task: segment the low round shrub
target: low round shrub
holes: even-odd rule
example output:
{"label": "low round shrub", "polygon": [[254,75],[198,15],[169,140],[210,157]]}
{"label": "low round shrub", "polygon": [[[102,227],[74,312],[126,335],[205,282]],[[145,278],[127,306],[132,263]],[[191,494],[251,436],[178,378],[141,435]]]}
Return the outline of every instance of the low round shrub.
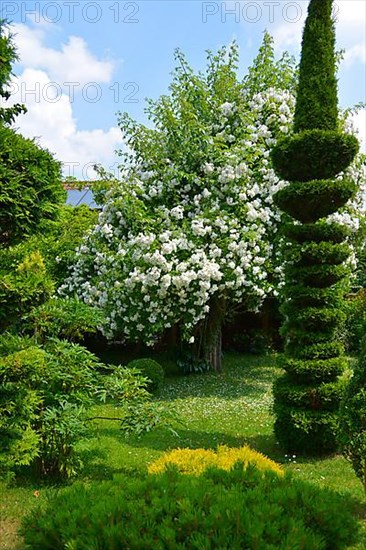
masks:
{"label": "low round shrub", "polygon": [[274,198],[275,204],[282,210],[297,220],[303,223],[312,223],[335,212],[356,194],[358,188],[355,181],[344,179],[340,180],[324,180],[318,179],[305,182],[298,182],[289,184],[275,193]]}
{"label": "low round shrub", "polygon": [[163,367],[156,361],[152,359],[148,358],[142,358],[140,359],[136,359],[127,364],[127,368],[132,368],[137,369],[148,379],[148,383],[146,389],[150,392],[154,392],[158,390],[161,386],[164,380],[165,375]]}
{"label": "low round shrub", "polygon": [[245,469],[251,464],[261,471],[266,471],[270,470],[280,475],[284,473],[280,465],[258,452],[247,446],[236,448],[230,448],[226,446],[219,446],[216,451],[209,449],[175,449],[165,453],[148,467],[149,473],[160,473],[170,468],[173,464],[181,473],[188,474],[199,475],[209,468],[215,467],[220,469],[229,470],[239,461]]}
{"label": "low round shrub", "polygon": [[359,149],[358,139],[353,135],[330,130],[311,129],[280,139],[272,151],[271,155],[274,168],[277,173],[283,180],[305,182],[317,179],[327,179],[332,178],[347,168],[355,157]]}
{"label": "low round shrub", "polygon": [[200,476],[181,475],[175,469],[161,474],[137,476],[120,475],[112,481],[85,485],[77,484],[61,492],[48,501],[44,507],[33,511],[23,520],[21,532],[29,550],[50,550],[65,548],[76,550],[87,550],[128,548],[132,550],[151,549],[184,549],[197,550],[218,548],[223,549],[270,550],[274,549],[341,550],[358,540],[358,526],[345,497],[326,489],[320,489],[290,476],[279,476],[271,472],[260,472],[252,466],[244,470],[240,464],[229,471],[211,469]]}

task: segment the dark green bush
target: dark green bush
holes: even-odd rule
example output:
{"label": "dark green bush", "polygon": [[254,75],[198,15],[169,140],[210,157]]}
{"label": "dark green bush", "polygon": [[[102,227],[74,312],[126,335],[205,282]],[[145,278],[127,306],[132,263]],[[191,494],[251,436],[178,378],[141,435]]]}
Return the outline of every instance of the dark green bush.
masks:
{"label": "dark green bush", "polygon": [[58,298],[56,297],[35,308],[27,315],[23,319],[23,329],[34,335],[38,342],[42,342],[49,338],[55,337],[71,341],[78,342],[82,341],[85,335],[95,334],[102,321],[102,316],[100,311],[74,298]]}
{"label": "dark green bush", "polygon": [[162,385],[164,380],[165,374],[163,367],[156,361],[152,359],[146,358],[142,358],[131,361],[126,367],[129,368],[138,369],[144,377],[148,378],[148,381],[146,389],[150,392],[154,392],[158,390]]}
{"label": "dark green bush", "polygon": [[126,476],[119,475],[114,481],[88,485],[78,484],[54,497],[44,507],[32,512],[23,521],[21,531],[28,549],[45,550],[68,548],[75,550],[120,549],[201,549],[219,548],[223,550],[244,549],[270,550],[275,549],[340,550],[357,541],[358,527],[345,498],[329,490],[316,488],[309,484],[287,476],[280,477],[272,472],[261,473],[252,466],[245,469],[239,464],[230,471],[212,469],[200,476],[181,475],[173,469],[160,475]]}
{"label": "dark green bush", "polygon": [[318,456],[333,453],[337,450],[337,437],[339,421],[338,411],[317,410],[301,409],[276,401],[274,405],[275,420],[274,431],[276,437],[287,451],[299,454]]}
{"label": "dark green bush", "polygon": [[283,296],[287,301],[280,307],[284,314],[289,315],[298,308],[313,307],[341,307],[343,302],[343,297],[345,289],[341,281],[338,285],[326,288],[321,288],[308,286],[301,284],[287,284],[283,291]]}
{"label": "dark green bush", "polygon": [[345,314],[347,319],[345,325],[345,333],[344,335],[345,343],[348,353],[355,354],[359,354],[361,350],[361,346],[363,339],[366,334],[366,293],[364,289],[362,289],[355,295],[349,296],[344,305]]}
{"label": "dark green bush", "polygon": [[357,193],[357,185],[351,179],[347,180],[331,180],[315,179],[304,183],[298,182],[290,184],[278,191],[274,196],[274,202],[279,208],[294,218],[303,223],[312,223],[335,212]]}
{"label": "dark green bush", "polygon": [[304,243],[301,245],[294,244],[289,252],[288,257],[292,259],[298,267],[330,264],[336,266],[343,263],[348,259],[350,252],[350,247],[348,243],[340,243],[324,242],[325,241],[317,243],[313,242]]}
{"label": "dark green bush", "polygon": [[61,182],[61,164],[53,158],[51,154],[37,145],[34,141],[25,138],[11,129],[0,125],[0,179],[1,183],[0,194],[0,241],[3,245],[8,246],[15,244],[36,230],[43,219],[55,219],[58,214],[60,205],[65,202],[66,194]]}
{"label": "dark green bush", "polygon": [[320,288],[326,288],[337,283],[346,277],[350,272],[349,266],[342,264],[335,265],[329,264],[324,265],[313,265],[299,268],[298,265],[288,265],[286,271],[286,281],[291,285],[296,283],[302,286]]}
{"label": "dark green bush", "polygon": [[341,404],[340,415],[340,428],[338,438],[340,444],[344,455],[352,465],[355,473],[362,483],[366,493],[366,386],[366,352],[365,344],[366,340],[364,338],[363,343],[363,347],[359,361],[355,368],[352,376],[347,387]]}
{"label": "dark green bush", "polygon": [[304,243],[310,241],[318,242],[325,241],[337,243],[343,242],[351,233],[349,227],[333,222],[321,222],[310,224],[300,224],[288,223],[284,226],[283,231],[286,237],[298,243]]}
{"label": "dark green bush", "polygon": [[319,332],[320,330],[326,332],[335,329],[339,324],[345,320],[345,314],[343,311],[336,308],[305,308],[305,309],[298,311],[289,322],[294,327],[301,327],[307,331],[315,331]]}
{"label": "dark green bush", "polygon": [[344,391],[345,383],[342,379],[336,379],[332,378],[330,382],[324,382],[323,378],[318,384],[316,380],[314,385],[309,385],[309,381],[306,380],[307,384],[301,384],[297,379],[294,385],[294,378],[287,375],[285,375],[277,379],[273,387],[273,393],[276,400],[281,401],[282,404],[296,408],[308,410],[315,410],[332,411],[338,409],[340,400]]}
{"label": "dark green bush", "polygon": [[282,356],[279,362],[280,365],[297,384],[308,384],[325,382],[330,382],[344,372],[348,365],[348,361],[343,357],[336,357],[324,360],[320,359],[306,360],[290,358],[286,356]]}
{"label": "dark green bush", "polygon": [[345,350],[344,345],[341,341],[329,341],[314,343],[305,346],[302,342],[299,343],[290,341],[285,344],[286,353],[296,359],[313,360],[323,360],[336,358],[342,356]]}
{"label": "dark green bush", "polygon": [[359,143],[356,137],[350,134],[344,134],[337,131],[326,131],[318,129],[313,129],[281,138],[271,152],[272,161],[277,174],[284,180],[292,182],[308,182],[314,180],[328,180],[346,169],[355,157],[359,149]]}
{"label": "dark green bush", "polygon": [[342,132],[338,118],[335,37],[332,9],[333,0],[310,0],[304,31],[293,133],[279,141],[272,151],[272,162],[277,175],[290,183],[274,195],[274,202],[285,212],[305,225],[287,224],[284,233],[292,241],[285,251],[285,282],[282,311],[286,315],[281,331],[285,339],[285,359],[283,363],[288,373],[274,385],[275,433],[281,445],[288,450],[311,454],[323,454],[336,450],[337,409],[342,395],[342,380],[339,376],[340,359],[345,350],[341,337],[345,317],[343,302],[350,271],[346,264],[351,252],[349,244],[343,241],[347,232],[332,222],[327,228],[325,220],[315,223],[340,209],[357,192],[358,184],[343,173],[357,155],[359,145],[356,137]]}

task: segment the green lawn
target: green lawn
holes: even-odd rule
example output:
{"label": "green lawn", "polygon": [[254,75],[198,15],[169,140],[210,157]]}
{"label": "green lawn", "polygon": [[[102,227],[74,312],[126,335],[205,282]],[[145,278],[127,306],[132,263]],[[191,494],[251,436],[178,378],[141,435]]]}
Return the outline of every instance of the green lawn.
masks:
{"label": "green lawn", "polygon": [[[219,374],[211,373],[186,377],[167,377],[164,387],[157,398],[180,415],[183,424],[175,426],[177,433],[161,428],[139,439],[133,438],[126,440],[118,428],[118,422],[108,421],[94,421],[93,436],[82,448],[85,462],[85,468],[82,476],[85,481],[109,479],[116,473],[130,469],[145,470],[147,464],[156,458],[165,450],[177,447],[196,447],[214,448],[219,444],[238,446],[246,443],[282,464],[297,475],[317,485],[330,487],[352,497],[355,514],[362,519],[366,517],[366,508],[362,487],[348,463],[339,455],[320,460],[308,459],[298,456],[286,456],[277,444],[272,433],[273,419],[271,412],[272,395],[271,388],[273,380],[278,374],[273,357],[257,357],[234,354],[226,354],[224,362],[224,371]],[[62,490],[62,487],[51,487],[27,480],[11,486],[0,484],[1,499],[0,516],[0,550],[21,550],[22,544],[15,534],[21,516],[45,498],[47,493]],[[98,406],[94,411],[97,415],[116,416],[116,411],[110,406]],[[364,540],[357,548],[366,548],[366,535]]]}

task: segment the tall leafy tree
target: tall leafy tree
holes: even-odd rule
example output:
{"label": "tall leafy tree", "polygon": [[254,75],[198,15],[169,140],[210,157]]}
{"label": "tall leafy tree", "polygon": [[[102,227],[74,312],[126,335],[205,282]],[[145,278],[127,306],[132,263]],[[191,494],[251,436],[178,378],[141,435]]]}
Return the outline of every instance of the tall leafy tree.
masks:
{"label": "tall leafy tree", "polygon": [[176,66],[169,94],[148,103],[147,111],[153,128],[140,125],[125,114],[120,117],[120,125],[131,151],[123,157],[125,178],[110,190],[98,224],[79,251],[79,259],[63,290],[103,309],[106,315],[105,334],[111,338],[116,337],[153,343],[169,327],[179,325],[182,337],[188,344],[199,365],[219,369],[221,362],[220,334],[223,318],[244,302],[247,308],[258,308],[266,296],[274,291],[272,268],[273,239],[280,216],[273,208],[272,195],[283,184],[274,174],[269,158],[270,147],[277,138],[286,134],[292,119],[294,100],[292,92],[296,79],[294,63],[287,55],[277,61],[274,56],[272,39],[266,34],[258,56],[244,81],[238,79],[238,50],[235,44],[214,54],[209,53],[206,72],[196,74],[180,51],[176,53]]}
{"label": "tall leafy tree", "polygon": [[335,451],[338,409],[343,387],[342,374],[347,364],[338,334],[339,326],[344,320],[342,305],[348,280],[350,247],[346,241],[348,229],[344,224],[333,221],[328,217],[340,209],[357,191],[357,184],[346,170],[358,152],[358,141],[353,135],[344,132],[338,112],[334,23],[332,19],[332,0],[310,0],[303,37],[299,81],[294,119],[293,133],[278,142],[271,153],[276,174],[290,183],[274,195],[276,204],[294,219],[285,228],[285,234],[289,242],[285,275],[284,302],[282,308],[285,317],[283,327],[286,343],[283,364],[286,374],[279,379],[274,388],[276,421],[275,426],[276,435],[282,445],[289,450],[315,454]]}

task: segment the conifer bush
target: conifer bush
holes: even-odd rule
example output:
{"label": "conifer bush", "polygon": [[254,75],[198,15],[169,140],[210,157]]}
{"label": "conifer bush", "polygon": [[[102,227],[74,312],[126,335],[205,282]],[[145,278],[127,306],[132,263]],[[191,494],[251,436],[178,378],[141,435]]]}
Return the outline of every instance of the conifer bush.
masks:
{"label": "conifer bush", "polygon": [[233,468],[235,464],[240,463],[244,469],[251,465],[256,467],[260,471],[272,471],[280,475],[284,474],[282,467],[272,460],[247,446],[236,448],[230,448],[226,446],[219,446],[216,451],[209,449],[174,449],[165,453],[148,467],[149,473],[158,473],[163,472],[174,466],[182,473],[195,475],[199,475],[210,468],[214,467],[220,469],[229,470]]}
{"label": "conifer bush", "polygon": [[347,500],[335,492],[318,488],[289,476],[279,476],[272,472],[261,472],[253,467],[245,469],[239,464],[230,471],[212,469],[198,476],[180,474],[174,470],[152,475],[120,475],[112,481],[75,485],[57,494],[38,510],[34,510],[23,520],[22,533],[28,550],[52,550],[66,548],[77,550],[117,549],[128,548],[132,550],[149,549],[223,549],[271,550],[276,549],[342,550],[358,540],[358,527]]}
{"label": "conifer bush", "polygon": [[358,144],[356,137],[342,132],[338,114],[334,25],[332,19],[332,0],[310,0],[303,38],[298,91],[292,133],[278,141],[271,154],[274,168],[279,176],[290,182],[274,195],[275,204],[297,221],[287,224],[283,232],[290,242],[286,252],[285,282],[282,310],[284,317],[282,332],[285,338],[285,353],[282,363],[285,373],[274,385],[275,434],[282,445],[288,450],[313,454],[321,454],[334,451],[337,445],[336,438],[339,405],[344,387],[342,375],[347,363],[344,357],[344,347],[339,338],[340,327],[345,320],[343,302],[349,271],[347,263],[351,249],[346,241],[348,231],[342,225],[323,219],[334,213],[356,194],[357,185],[343,174],[357,154]]}

